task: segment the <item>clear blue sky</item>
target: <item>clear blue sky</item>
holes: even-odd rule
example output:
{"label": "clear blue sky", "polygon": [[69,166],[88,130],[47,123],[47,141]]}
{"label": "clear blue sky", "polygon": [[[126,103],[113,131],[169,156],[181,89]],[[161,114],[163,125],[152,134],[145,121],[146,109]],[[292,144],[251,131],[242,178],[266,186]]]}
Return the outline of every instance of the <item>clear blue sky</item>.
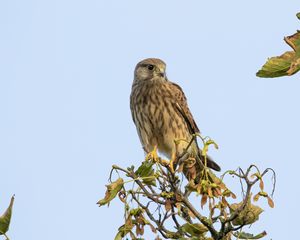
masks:
{"label": "clear blue sky", "polygon": [[115,200],[110,207],[97,208],[96,203],[104,194],[111,164],[126,166],[139,163],[144,157],[129,110],[129,97],[135,64],[145,57],[160,57],[168,64],[167,72],[169,79],[181,85],[188,97],[191,110],[203,134],[212,137],[220,146],[219,150],[210,153],[224,170],[255,163],[262,169],[270,166],[276,170],[278,179],[275,197],[276,209],[266,208],[258,225],[252,229],[258,232],[266,229],[269,235],[266,239],[292,239],[299,226],[299,154],[300,116],[299,112],[300,86],[299,74],[289,78],[269,79],[256,78],[255,74],[268,57],[280,54],[290,48],[283,42],[283,37],[294,33],[300,24],[295,15],[299,10],[299,2],[282,0],[222,1],[183,1],[167,0],[139,1],[60,0],[35,1],[1,0],[0,5],[0,164],[1,171],[0,190],[0,212],[4,211],[12,194],[17,194],[9,237],[13,240],[94,239],[113,239],[119,226],[123,223],[121,205]]}

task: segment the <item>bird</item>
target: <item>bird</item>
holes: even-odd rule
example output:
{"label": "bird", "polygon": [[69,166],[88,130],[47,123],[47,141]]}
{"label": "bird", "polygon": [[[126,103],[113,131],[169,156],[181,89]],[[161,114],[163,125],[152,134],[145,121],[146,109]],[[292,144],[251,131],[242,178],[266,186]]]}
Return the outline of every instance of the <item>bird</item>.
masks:
{"label": "bird", "polygon": [[[179,155],[185,151],[190,141],[192,141],[188,150],[189,155],[199,160],[201,166],[196,167],[197,171],[203,170],[204,158],[201,153],[201,149],[198,146],[197,140],[194,136],[200,132],[196,123],[188,106],[187,99],[182,89],[179,85],[168,80],[166,73],[166,65],[163,60],[156,58],[147,58],[137,63],[134,72],[134,77],[130,97],[130,107],[133,121],[136,127],[139,138],[145,153],[148,154],[152,151],[157,148],[158,152],[170,159],[176,154]],[[217,171],[221,170],[220,166],[207,155],[206,161],[207,167]],[[186,176],[189,178],[195,178],[195,176]]]}

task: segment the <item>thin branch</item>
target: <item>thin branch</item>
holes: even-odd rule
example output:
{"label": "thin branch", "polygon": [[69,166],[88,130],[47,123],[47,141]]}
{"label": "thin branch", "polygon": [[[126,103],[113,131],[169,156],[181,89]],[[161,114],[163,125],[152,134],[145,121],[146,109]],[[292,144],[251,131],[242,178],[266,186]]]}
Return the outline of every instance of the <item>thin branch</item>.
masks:
{"label": "thin branch", "polygon": [[173,232],[165,228],[161,222],[155,219],[149,210],[149,208],[145,206],[137,199],[133,193],[132,192],[132,196],[133,198],[140,207],[145,211],[147,215],[151,220],[152,221],[156,224],[157,228],[157,230],[161,233],[164,238],[170,238],[170,236],[174,237],[174,236],[178,235],[178,232]]}
{"label": "thin branch", "polygon": [[182,201],[184,204],[195,216],[203,225],[207,227],[211,234],[213,238],[217,238],[215,237],[218,236],[218,233],[212,225],[213,224],[208,223],[208,220],[199,213],[189,201],[185,196],[184,198],[183,196]]}
{"label": "thin branch", "polygon": [[178,230],[179,228],[180,230],[180,223],[179,225],[177,218],[176,217],[177,213],[176,215],[175,210],[173,204],[171,205],[172,217],[172,218]]}
{"label": "thin branch", "polygon": [[130,172],[118,166],[114,165],[113,168],[117,169],[124,172],[135,181],[144,192],[147,197],[155,202],[160,203],[158,204],[163,204],[164,206],[165,202],[160,200],[157,198],[153,197],[153,196],[145,187],[140,180],[138,180],[136,175],[132,172]]}

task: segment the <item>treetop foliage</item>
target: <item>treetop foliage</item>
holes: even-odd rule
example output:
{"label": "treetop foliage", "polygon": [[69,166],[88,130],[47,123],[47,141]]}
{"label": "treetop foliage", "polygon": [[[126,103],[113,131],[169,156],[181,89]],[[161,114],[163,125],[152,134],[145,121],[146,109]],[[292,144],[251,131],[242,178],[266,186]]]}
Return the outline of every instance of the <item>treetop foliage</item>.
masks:
{"label": "treetop foliage", "polygon": [[[240,168],[227,171],[219,178],[205,166],[200,174],[200,181],[195,181],[197,177],[187,180],[182,176],[185,169],[192,169],[196,162],[194,158],[187,156],[187,148],[183,154],[175,154],[170,161],[160,158],[154,149],[145,159],[137,169],[133,166],[126,169],[113,164],[110,179],[111,183],[106,186],[107,190],[104,198],[98,201],[99,206],[108,205],[116,196],[124,205],[124,223],[118,230],[114,240],[120,240],[127,235],[134,239],[143,239],[145,226],[151,230],[158,240],[162,238],[167,239],[217,240],[242,239],[259,239],[266,235],[265,231],[255,235],[243,231],[244,226],[250,225],[258,221],[263,209],[253,203],[264,197],[271,208],[275,207],[272,198],[275,186],[275,172],[269,168],[261,172],[254,164],[244,171]],[[224,184],[227,176],[235,178],[240,186],[242,194],[239,198]],[[273,188],[271,193],[265,192],[264,179],[268,172],[272,172]],[[217,146],[213,140],[199,136],[204,144],[202,153],[205,159],[209,145]],[[115,181],[111,180],[116,173],[118,177]],[[195,199],[200,205],[194,204]]]}

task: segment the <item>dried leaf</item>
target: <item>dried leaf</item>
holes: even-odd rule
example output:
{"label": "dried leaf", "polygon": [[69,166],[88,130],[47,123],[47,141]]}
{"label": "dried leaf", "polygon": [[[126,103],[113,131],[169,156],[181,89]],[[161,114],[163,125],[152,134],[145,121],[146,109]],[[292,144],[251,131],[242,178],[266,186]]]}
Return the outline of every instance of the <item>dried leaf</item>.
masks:
{"label": "dried leaf", "polygon": [[268,200],[268,205],[272,208],[274,208],[274,203],[272,199],[268,196],[267,198]]}
{"label": "dried leaf", "polygon": [[185,175],[189,181],[194,180],[195,180],[195,179],[197,175],[197,170],[195,164],[196,163],[191,163],[193,164],[185,164],[184,167],[183,171]]}
{"label": "dried leaf", "polygon": [[131,229],[133,227],[132,218],[131,216],[130,216],[126,219],[125,224],[126,227]]}
{"label": "dried leaf", "polygon": [[259,186],[261,190],[262,192],[264,189],[264,183],[261,177]]}
{"label": "dried leaf", "polygon": [[230,206],[225,197],[222,197],[222,201],[221,201],[224,206],[228,206],[229,207]]}
{"label": "dried leaf", "polygon": [[152,232],[155,233],[157,232],[156,228],[150,223],[148,223],[149,227],[150,227]]}
{"label": "dried leaf", "polygon": [[237,198],[235,194],[232,192],[231,191],[231,196],[234,200],[235,199]]}
{"label": "dried leaf", "polygon": [[206,204],[207,200],[208,199],[206,194],[204,194],[203,196],[202,194],[201,205],[202,210],[204,208],[202,207]]}
{"label": "dried leaf", "polygon": [[218,197],[222,195],[222,193],[220,189],[218,188],[214,188],[213,191],[213,195],[216,197]]}
{"label": "dried leaf", "polygon": [[122,178],[120,178],[108,185],[106,185],[107,189],[104,199],[99,200],[97,203],[100,206],[107,204],[109,204],[111,200],[113,200],[121,189],[122,189],[124,182]]}
{"label": "dried leaf", "polygon": [[213,208],[211,199],[209,199],[209,210],[211,214],[212,212],[212,210]]}
{"label": "dried leaf", "polygon": [[175,203],[175,205],[177,209],[179,216],[181,213],[181,203]]}
{"label": "dried leaf", "polygon": [[165,202],[165,208],[167,212],[171,210],[172,207],[171,202],[168,198]]}
{"label": "dried leaf", "polygon": [[139,235],[143,235],[144,233],[144,226],[139,224],[137,225],[136,226],[136,234]]}
{"label": "dried leaf", "polygon": [[209,197],[212,198],[213,196],[211,187],[208,187],[207,192]]}

